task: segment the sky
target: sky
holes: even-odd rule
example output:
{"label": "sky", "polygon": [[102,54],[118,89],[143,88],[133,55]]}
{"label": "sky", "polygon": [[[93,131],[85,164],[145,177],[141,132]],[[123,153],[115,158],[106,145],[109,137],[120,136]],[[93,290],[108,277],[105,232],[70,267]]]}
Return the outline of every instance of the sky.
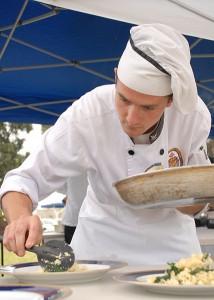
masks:
{"label": "sky", "polygon": [[42,137],[41,126],[42,125],[37,124],[33,124],[33,130],[29,133],[22,133],[19,135],[23,138],[25,138],[25,143],[24,141],[23,149],[19,152],[22,154],[33,151],[33,149],[34,149],[41,138]]}

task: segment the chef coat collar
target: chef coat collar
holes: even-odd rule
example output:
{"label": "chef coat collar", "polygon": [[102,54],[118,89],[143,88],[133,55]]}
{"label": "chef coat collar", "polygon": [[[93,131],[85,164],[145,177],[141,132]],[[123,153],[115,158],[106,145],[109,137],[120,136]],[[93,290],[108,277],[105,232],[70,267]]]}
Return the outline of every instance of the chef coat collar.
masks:
{"label": "chef coat collar", "polygon": [[[148,137],[150,144],[151,144],[157,140],[161,133],[163,128],[164,120],[164,112],[157,124],[155,128],[152,132],[151,134],[150,132],[149,139]],[[133,144],[135,144],[135,139],[132,137],[129,138],[132,140]]]}
{"label": "chef coat collar", "polygon": [[151,144],[157,140],[157,139],[160,135],[162,131],[164,122],[164,112],[160,119],[154,131],[150,134],[149,139],[149,140]]}

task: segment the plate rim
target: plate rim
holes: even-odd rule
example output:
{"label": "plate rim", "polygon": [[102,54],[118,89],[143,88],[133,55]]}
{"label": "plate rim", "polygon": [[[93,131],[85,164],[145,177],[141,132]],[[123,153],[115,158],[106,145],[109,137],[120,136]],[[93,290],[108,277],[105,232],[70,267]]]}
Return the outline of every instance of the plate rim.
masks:
{"label": "plate rim", "polygon": [[[155,274],[159,275],[164,273],[165,269],[159,270],[161,269],[157,270],[152,270],[138,271],[132,272],[118,273],[113,276],[113,279],[122,283],[134,284],[135,285],[143,287],[145,290],[150,291],[157,293],[176,295],[176,294],[185,295],[185,290],[186,292],[191,291],[198,293],[199,289],[201,292],[201,290],[209,292],[210,291],[214,292],[214,285],[169,285],[154,283],[149,283],[141,281],[138,281],[137,278],[142,276],[155,275]],[[124,279],[122,278],[125,276],[134,277],[132,280]],[[186,295],[189,295],[188,292]]]}
{"label": "plate rim", "polygon": [[[91,274],[89,273],[93,273],[96,271],[97,273],[102,272],[108,272],[112,270],[124,267],[128,265],[129,264],[123,261],[109,260],[76,260],[77,263],[85,265],[86,264],[90,265],[95,265],[108,266],[108,268],[103,268],[95,270],[86,270],[88,271],[83,273]],[[2,266],[0,268],[0,273],[7,275],[11,275],[16,276],[17,274],[20,275],[26,275],[26,272],[13,272],[17,269],[25,268],[30,267],[40,267],[39,263],[37,262],[26,262],[28,263],[13,264]],[[49,276],[54,276],[57,274],[61,274],[63,273],[63,276],[71,276],[75,274],[82,274],[83,272],[79,271],[75,271],[77,272],[46,272],[42,273],[38,273],[38,275],[42,276],[47,274],[48,273]],[[37,273],[35,272],[29,272],[29,274],[32,274],[37,275]]]}
{"label": "plate rim", "polygon": [[[14,286],[21,287],[37,287],[50,288],[59,290],[61,293],[55,299],[59,300],[64,298],[67,297],[72,294],[72,289],[61,285],[42,284],[37,284],[31,283],[33,284],[27,283],[8,283],[10,284],[4,283],[0,283],[0,290],[1,292],[1,287],[16,287]],[[35,291],[34,293],[36,293]]]}
{"label": "plate rim", "polygon": [[[0,290],[0,296],[5,293],[6,296],[10,296],[12,292],[13,296],[14,294],[14,292],[19,294],[19,295],[16,294],[16,296],[21,296],[20,295],[20,293],[22,293],[21,295],[23,295],[23,293],[27,295],[29,296],[29,297],[26,298],[31,299],[33,298],[31,296],[30,298],[31,294],[32,294],[32,296],[34,295],[38,297],[38,295],[39,297],[40,295],[39,300],[45,300],[45,299],[44,295],[40,294],[41,293],[27,291],[11,290]],[[16,297],[17,300],[21,297]]]}
{"label": "plate rim", "polygon": [[[153,207],[173,207],[214,202],[214,186],[210,187],[210,183],[213,183],[214,165],[212,164],[210,165],[196,165],[166,168],[149,172],[140,173],[126,177],[117,181],[112,184],[121,199],[131,205],[142,205],[146,208]],[[192,189],[196,184],[200,184],[200,189]],[[167,185],[163,188],[163,182],[167,181]],[[206,180],[202,179],[206,177]],[[179,185],[176,183],[179,182]]]}
{"label": "plate rim", "polygon": [[181,173],[184,171],[193,170],[193,171],[201,169],[201,170],[206,169],[214,169],[214,165],[212,164],[208,165],[192,165],[176,167],[166,168],[161,169],[147,172],[144,172],[133,175],[128,176],[122,179],[118,180],[113,183],[113,186],[115,186],[120,183],[128,181],[135,178],[149,177],[153,177],[155,173],[156,174],[169,173],[173,173],[177,172]]}

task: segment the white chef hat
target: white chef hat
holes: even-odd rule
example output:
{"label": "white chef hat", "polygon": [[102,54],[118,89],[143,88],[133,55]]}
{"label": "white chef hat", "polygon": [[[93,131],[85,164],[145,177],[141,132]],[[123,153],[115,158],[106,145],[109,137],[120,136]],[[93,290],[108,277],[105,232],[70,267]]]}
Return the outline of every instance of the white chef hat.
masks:
{"label": "white chef hat", "polygon": [[132,27],[130,31],[130,38],[119,62],[117,74],[120,81],[128,87],[141,93],[158,96],[165,96],[173,93],[173,100],[174,104],[179,111],[185,114],[189,114],[193,111],[198,100],[197,89],[193,72],[190,63],[190,52],[189,45],[184,36],[172,28],[162,24],[144,24],[142,25]]}

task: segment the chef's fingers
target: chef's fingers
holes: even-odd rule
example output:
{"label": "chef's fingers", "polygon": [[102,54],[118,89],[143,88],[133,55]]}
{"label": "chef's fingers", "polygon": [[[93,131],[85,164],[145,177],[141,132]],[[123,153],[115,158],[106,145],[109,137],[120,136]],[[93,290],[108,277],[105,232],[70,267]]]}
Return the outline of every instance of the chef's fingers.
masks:
{"label": "chef's fingers", "polygon": [[[40,242],[42,238],[42,227],[41,222],[38,216],[20,216],[20,217],[12,222],[8,225],[6,226],[4,234],[3,241],[4,245],[8,251],[12,251],[13,252],[19,256],[24,256],[25,254],[25,246],[29,248],[36,244]],[[30,231],[30,235],[29,237],[29,233]]]}
{"label": "chef's fingers", "polygon": [[[23,256],[25,253],[24,245],[25,243],[26,229],[24,228],[27,228],[25,221],[26,217],[20,217],[8,225],[7,225],[5,229],[3,239],[3,243],[7,250],[13,252],[19,256]],[[18,240],[18,244],[17,246],[17,242]]]}
{"label": "chef's fingers", "polygon": [[31,248],[33,246],[42,242],[42,238],[43,230],[42,224],[40,219],[37,215],[33,215],[30,220],[30,224],[27,238],[26,239],[25,247],[27,248]]}

